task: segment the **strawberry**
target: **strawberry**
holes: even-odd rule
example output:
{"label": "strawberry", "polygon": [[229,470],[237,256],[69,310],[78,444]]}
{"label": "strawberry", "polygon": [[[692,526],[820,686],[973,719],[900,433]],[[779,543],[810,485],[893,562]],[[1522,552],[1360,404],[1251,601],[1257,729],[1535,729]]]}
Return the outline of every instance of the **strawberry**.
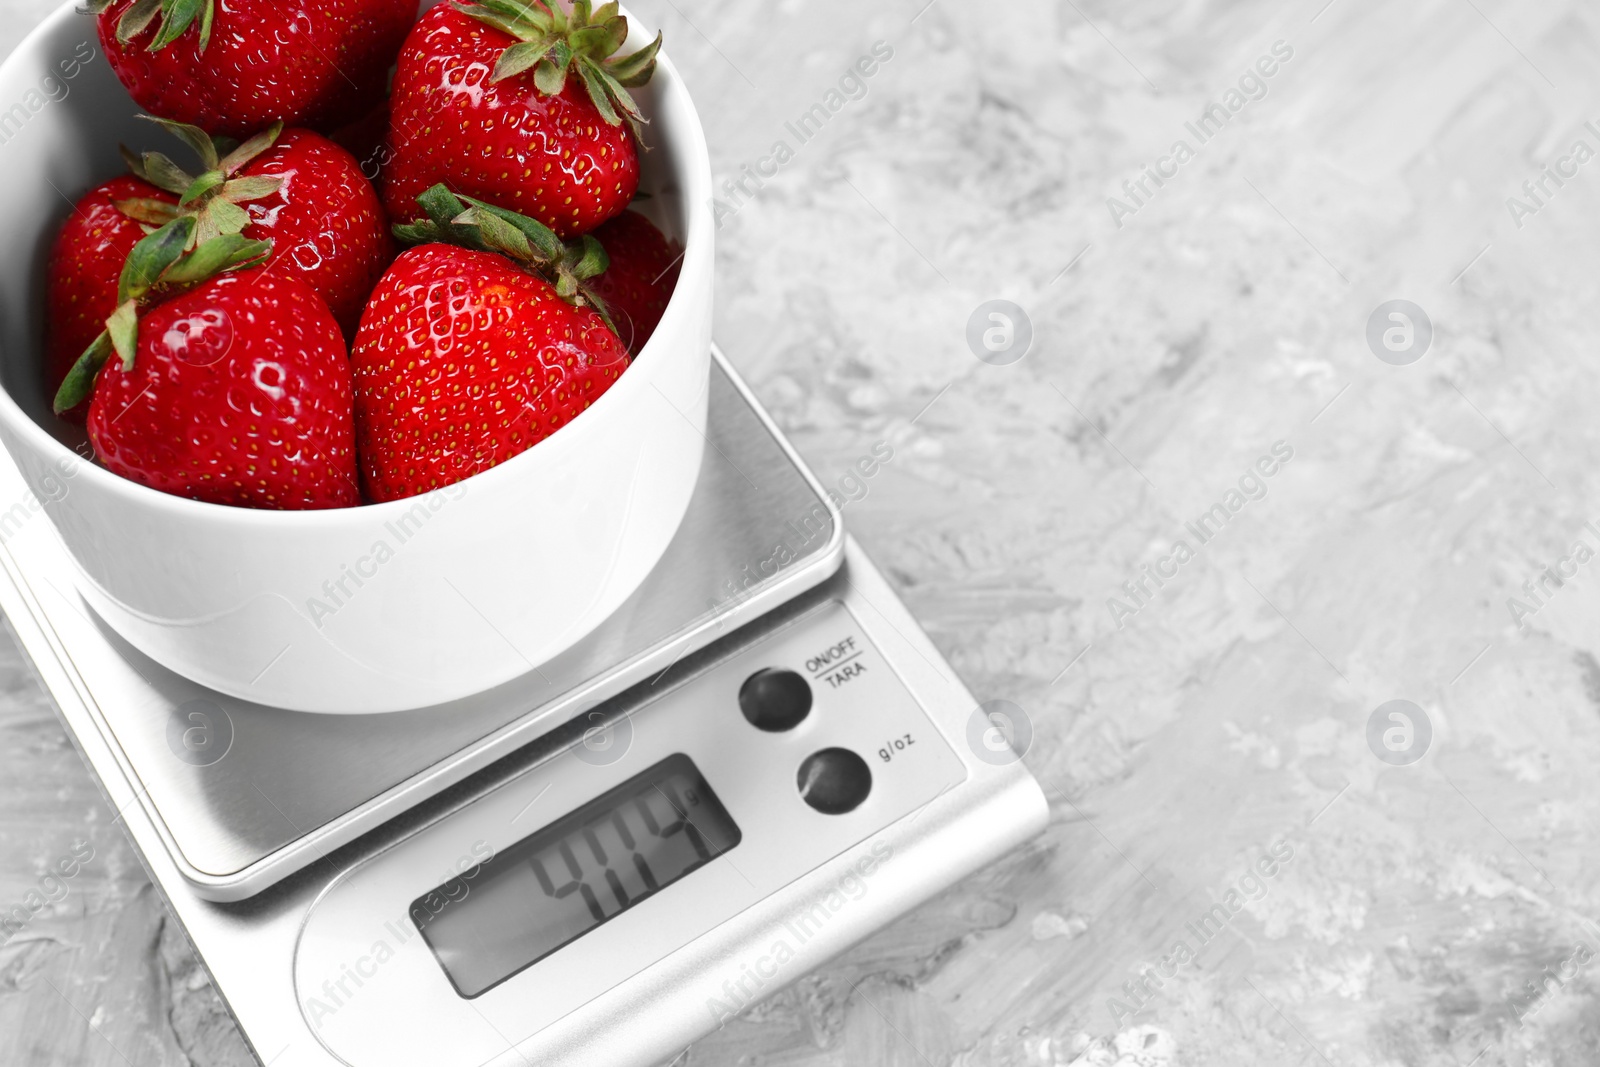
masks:
{"label": "strawberry", "polygon": [[349,151],[309,130],[286,130],[273,149],[245,167],[244,174],[281,178],[279,190],[248,205],[251,222],[242,233],[248,239],[271,240],[279,251],[273,263],[304,281],[324,299],[347,337],[353,338],[368,296],[397,252],[379,196]]}
{"label": "strawberry", "polygon": [[601,226],[593,234],[606,251],[610,266],[589,282],[590,288],[603,304],[631,353],[636,356],[650,338],[664,313],[676,284],[683,254],[682,248],[669,240],[643,214],[627,210]]}
{"label": "strawberry", "polygon": [[198,243],[218,234],[242,232],[248,240],[272,240],[275,251],[272,266],[307,283],[328,305],[347,337],[353,337],[368,295],[396,252],[378,196],[350,153],[330,140],[306,129],[283,130],[276,125],[223,155],[230,143],[215,141],[197,127],[158,119],[160,124],[185,141],[201,157],[202,173],[195,178],[156,152],[128,162],[137,175],[183,198],[177,208],[163,203],[129,205],[135,215],[153,225],[161,225],[184,212],[199,213]]}
{"label": "strawberry", "polygon": [[[117,208],[117,202],[139,199],[175,203],[177,198],[129,174],[97,186],[77,202],[55,240],[48,264],[45,335],[45,382],[53,394],[79,357],[104,329],[105,320],[116,310],[118,280],[129,253],[146,236],[143,226]],[[81,404],[65,415],[80,423],[88,412]]]}
{"label": "strawberry", "polygon": [[441,3],[416,24],[401,51],[392,91],[388,166],[384,176],[385,203],[395,220],[420,219],[419,195],[436,184],[533,217],[564,237],[588,232],[626,208],[639,184],[639,160],[635,141],[644,118],[625,87],[645,85],[653,73],[661,38],[627,57],[615,55],[627,35],[627,23],[611,2],[592,12],[589,0],[576,0],[569,16],[556,0],[483,0],[469,5]]}
{"label": "strawberry", "polygon": [[382,97],[389,68],[417,13],[417,0],[191,0],[90,0],[102,46],[118,78],[140,106],[159,116],[197,125],[212,133],[242,138],[274,121],[328,130],[362,115]]}
{"label": "strawberry", "polygon": [[119,284],[118,305],[102,333],[79,360],[57,394],[56,410],[72,408],[93,388],[87,422],[89,438],[100,461],[113,472],[160,491],[213,503],[260,508],[301,510],[356,505],[360,500],[355,477],[351,377],[343,339],[326,305],[306,284],[289,275],[258,269],[269,247],[228,234],[187,249],[198,221],[184,215],[144,239],[130,253]]}
{"label": "strawberry", "polygon": [[144,316],[132,370],[112,359],[104,370],[90,406],[87,431],[97,456],[109,470],[162,492],[218,504],[282,510],[307,510],[358,505],[350,368],[341,332],[324,303],[303,283],[290,276],[258,269],[224,275],[158,306]]}
{"label": "strawberry", "polygon": [[604,266],[604,254],[591,237],[568,248],[538,222],[470,199],[470,209],[439,185],[421,197],[432,221],[396,230],[404,239],[436,241],[403,252],[379,284],[364,315],[353,352],[357,440],[365,489],[375,502],[399,499],[450,485],[521,453],[578,416],[613,384],[626,366],[626,348],[590,302],[586,281]]}

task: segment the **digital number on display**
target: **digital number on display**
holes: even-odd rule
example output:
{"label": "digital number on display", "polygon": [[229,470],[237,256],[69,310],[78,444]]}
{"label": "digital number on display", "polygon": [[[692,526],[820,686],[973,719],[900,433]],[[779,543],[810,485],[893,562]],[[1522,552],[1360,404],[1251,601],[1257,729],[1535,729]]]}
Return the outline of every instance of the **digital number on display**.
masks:
{"label": "digital number on display", "polygon": [[677,753],[500,852],[466,882],[459,878],[418,898],[411,908],[412,919],[460,995],[475,998],[738,845],[742,833],[688,756]]}

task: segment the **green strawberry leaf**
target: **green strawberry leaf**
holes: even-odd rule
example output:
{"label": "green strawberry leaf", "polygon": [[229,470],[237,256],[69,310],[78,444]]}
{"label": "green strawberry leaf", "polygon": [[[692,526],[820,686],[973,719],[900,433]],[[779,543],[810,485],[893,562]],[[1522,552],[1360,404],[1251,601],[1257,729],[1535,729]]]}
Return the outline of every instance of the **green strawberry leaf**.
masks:
{"label": "green strawberry leaf", "polygon": [[[121,44],[126,45],[146,29],[162,7],[162,0],[137,0],[123,15],[117,24],[116,39]],[[105,6],[109,6],[110,0],[106,0]],[[103,11],[103,6],[98,13]]]}
{"label": "green strawberry leaf", "polygon": [[162,28],[149,47],[149,51],[159,51],[183,34],[212,2],[212,0],[162,0]]}
{"label": "green strawberry leaf", "polygon": [[468,197],[462,197],[474,208],[480,212],[492,215],[515,227],[526,237],[542,259],[552,262],[560,258],[564,250],[561,240],[554,232],[536,219]]}
{"label": "green strawberry leaf", "polygon": [[643,127],[648,121],[633,98],[604,67],[597,67],[598,77],[605,87],[609,97],[619,108],[625,117],[636,140],[642,142]]}
{"label": "green strawberry leaf", "polygon": [[476,4],[458,2],[453,5],[457,10],[504,33],[525,41],[549,35],[555,31],[554,21],[544,7],[515,0],[477,0]]}
{"label": "green strawberry leaf", "polygon": [[620,85],[636,88],[648,83],[654,72],[656,60],[663,40],[659,31],[657,37],[648,45],[631,55],[617,59],[607,59],[605,66],[606,70]]}
{"label": "green strawberry leaf", "polygon": [[586,234],[566,244],[557,268],[557,293],[577,306],[588,306],[594,309],[613,333],[619,332],[603,300],[585,282],[605,272],[609,267],[609,257],[600,241],[591,234]]}
{"label": "green strawberry leaf", "polygon": [[500,56],[490,78],[491,82],[498,82],[522,73],[542,60],[551,49],[554,39],[547,36],[530,41],[520,42],[507,48]]}
{"label": "green strawberry leaf", "polygon": [[139,115],[138,118],[154,123],[181,140],[200,157],[204,170],[209,171],[219,169],[219,157],[215,143],[211,137],[197,126],[148,115]]}
{"label": "green strawberry leaf", "polygon": [[180,199],[180,206],[187,206],[224,184],[226,180],[225,175],[219,170],[211,170],[196,178],[183,193]]}
{"label": "green strawberry leaf", "polygon": [[114,202],[114,206],[124,215],[147,225],[159,227],[170,222],[180,214],[179,209],[167,201],[145,198],[133,198]]}
{"label": "green strawberry leaf", "polygon": [[610,262],[609,257],[600,241],[591,234],[585,234],[570,244],[564,252],[563,263],[578,280],[586,280],[604,273],[609,268]]}
{"label": "green strawberry leaf", "polygon": [[556,21],[546,0],[477,0],[471,4],[457,4],[457,8],[476,18],[480,11],[494,14],[503,19],[530,28],[540,33],[549,33],[556,29]]}
{"label": "green strawberry leaf", "polygon": [[418,196],[417,201],[432,221],[441,231],[449,232],[453,220],[465,211],[466,207],[443,183],[439,183]]}
{"label": "green strawberry leaf", "polygon": [[280,120],[253,136],[243,143],[233,148],[218,162],[217,167],[227,174],[231,176],[249,162],[273,146],[281,134],[284,126]]}
{"label": "green strawberry leaf", "polygon": [[192,217],[185,216],[175,219],[141,240],[129,253],[119,280],[118,293],[118,305],[142,298],[148,294],[162,274],[184,253],[197,225]]}
{"label": "green strawberry leaf", "polygon": [[494,214],[474,208],[463,214],[458,221],[464,224],[478,226],[484,244],[490,249],[501,253],[518,262],[525,262],[533,259],[534,251],[527,238],[521,230]]}
{"label": "green strawberry leaf", "polygon": [[586,59],[579,64],[579,72],[591,100],[603,119],[611,126],[621,125],[622,120],[613,107],[607,87],[592,61]]}
{"label": "green strawberry leaf", "polygon": [[571,29],[567,14],[558,0],[538,0],[539,4],[549,12],[553,32],[564,35]]}
{"label": "green strawberry leaf", "polygon": [[572,60],[574,55],[564,42],[559,42],[549,50],[548,56],[535,67],[534,77],[535,85],[543,95],[557,95],[563,91]]}
{"label": "green strawberry leaf", "polygon": [[137,176],[166,191],[181,196],[194,181],[194,177],[180,167],[164,154],[157,152],[145,152],[141,158],[141,165],[135,172]]}
{"label": "green strawberry leaf", "polygon": [[201,18],[201,23],[199,43],[199,51],[203,54],[207,49],[211,38],[214,18],[214,0],[206,0]]}
{"label": "green strawberry leaf", "polygon": [[[158,32],[148,47],[148,51],[158,51],[185,33],[199,19],[199,52],[205,53],[212,34],[216,0],[137,0],[118,21],[115,37],[120,44],[127,45],[149,28],[159,13],[160,19]],[[105,14],[114,0],[90,0],[89,8],[96,16]]]}
{"label": "green strawberry leaf", "polygon": [[219,199],[209,202],[199,215],[197,231],[193,240],[197,246],[213,240],[220,236],[238,234],[249,225],[250,220],[247,212],[237,205],[226,200]]}
{"label": "green strawberry leaf", "polygon": [[284,179],[276,176],[257,175],[229,180],[222,187],[219,198],[234,203],[240,203],[265,198],[277,192],[284,183]]}
{"label": "green strawberry leaf", "polygon": [[172,266],[160,279],[162,286],[179,286],[195,284],[209,279],[228,270],[251,264],[270,255],[273,242],[248,240],[236,233],[223,235],[201,243],[189,254]]}
{"label": "green strawberry leaf", "polygon": [[395,224],[391,227],[391,231],[397,240],[408,245],[439,243],[443,241],[439,228],[430,220],[413,223]]}
{"label": "green strawberry leaf", "polygon": [[626,21],[619,17],[607,25],[588,26],[571,34],[569,38],[570,46],[574,52],[589,55],[597,59],[608,57],[618,49],[626,38],[627,30]]}
{"label": "green strawberry leaf", "polygon": [[138,334],[138,301],[128,300],[120,305],[106,321],[106,329],[114,349],[121,360],[124,371],[132,369],[136,353]]}
{"label": "green strawberry leaf", "polygon": [[108,332],[102,331],[72,366],[55,395],[52,406],[55,413],[60,415],[76,407],[92,393],[97,374],[114,349]]}

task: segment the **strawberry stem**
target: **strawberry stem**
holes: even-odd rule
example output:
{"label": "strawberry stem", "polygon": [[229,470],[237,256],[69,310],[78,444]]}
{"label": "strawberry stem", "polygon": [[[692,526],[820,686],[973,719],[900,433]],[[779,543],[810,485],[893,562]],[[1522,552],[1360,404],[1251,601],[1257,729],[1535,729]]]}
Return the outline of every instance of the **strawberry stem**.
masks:
{"label": "strawberry stem", "polygon": [[629,55],[616,55],[628,36],[627,18],[618,14],[618,4],[610,1],[593,10],[589,0],[575,0],[569,15],[557,0],[468,0],[454,5],[459,11],[518,40],[502,52],[489,81],[499,82],[532,70],[535,87],[546,96],[563,92],[569,75],[575,71],[595,107],[607,123],[616,127],[626,120],[636,140],[640,140],[646,119],[627,90],[645,85],[653,75],[662,39],[659,33],[651,43]]}
{"label": "strawberry stem", "polygon": [[[155,53],[181,36],[199,19],[199,52],[204,53],[211,37],[215,11],[215,0],[138,0],[123,13],[117,25],[116,40],[126,46],[159,18],[158,30],[147,50]],[[90,11],[101,16],[115,0],[90,0]]]}
{"label": "strawberry stem", "polygon": [[564,243],[554,232],[535,219],[468,197],[459,197],[440,182],[416,198],[429,218],[420,222],[394,225],[393,233],[406,244],[444,243],[504,256],[552,285],[560,297],[575,306],[593,308],[613,332],[617,330],[604,303],[586,282],[608,269],[609,257],[598,240],[587,234]]}

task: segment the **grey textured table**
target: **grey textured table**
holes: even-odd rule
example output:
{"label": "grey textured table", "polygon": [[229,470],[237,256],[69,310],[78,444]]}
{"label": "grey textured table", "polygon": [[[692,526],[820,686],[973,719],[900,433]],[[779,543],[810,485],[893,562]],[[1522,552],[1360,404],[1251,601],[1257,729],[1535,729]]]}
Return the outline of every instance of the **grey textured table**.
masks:
{"label": "grey textured table", "polygon": [[[685,1053],[688,1064],[1271,1065],[1557,1067],[1600,1062],[1600,1010],[1587,969],[1600,945],[1595,848],[1600,717],[1597,471],[1595,254],[1600,208],[1588,159],[1600,140],[1600,21],[1587,5],[1479,0],[1007,4],[766,4],[641,0],[699,97],[724,194],[718,254],[717,336],[821,475],[851,497],[845,518],[980,697],[1012,701],[1032,728],[1027,760],[1052,797],[1053,824],[1037,843],[948,893]],[[0,954],[0,1062],[34,1064],[233,1065],[248,1057],[12,645],[0,657],[0,905],[22,900],[81,837],[94,857]],[[1034,334],[1025,359],[979,361],[965,336],[975,308],[997,298],[1025,308]],[[50,4],[5,0],[0,46],[8,49]],[[894,458],[871,479],[852,479],[854,461],[886,441]]]}

